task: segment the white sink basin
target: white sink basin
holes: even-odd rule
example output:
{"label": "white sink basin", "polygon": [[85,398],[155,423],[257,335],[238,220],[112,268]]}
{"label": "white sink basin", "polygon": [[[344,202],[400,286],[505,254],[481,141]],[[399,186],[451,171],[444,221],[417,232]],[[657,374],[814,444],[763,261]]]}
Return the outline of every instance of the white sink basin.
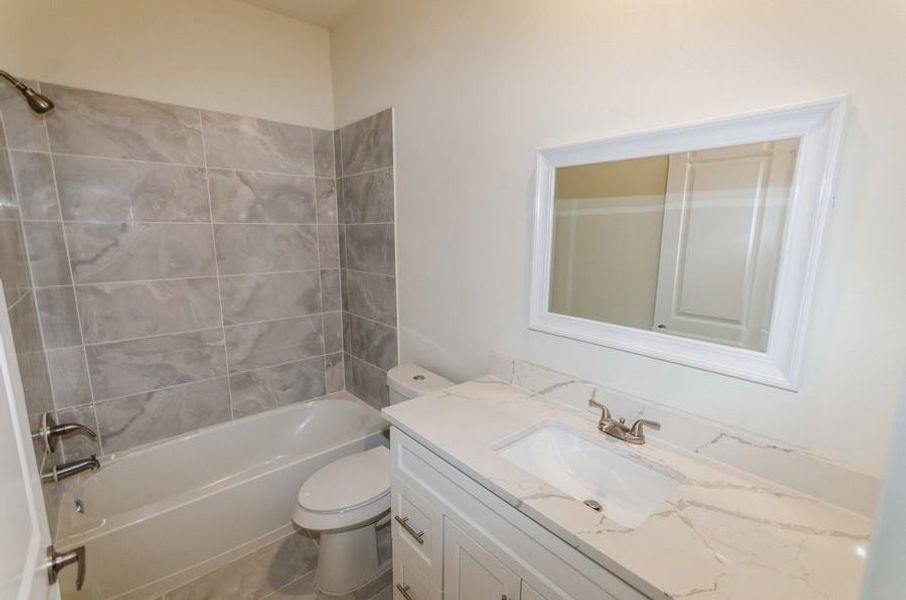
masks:
{"label": "white sink basin", "polygon": [[628,528],[638,527],[653,513],[659,510],[684,479],[683,475],[666,467],[646,460],[635,454],[606,441],[589,439],[586,435],[558,424],[544,424],[511,441],[506,442],[495,450],[502,457],[568,495],[587,504],[598,503],[606,517]]}

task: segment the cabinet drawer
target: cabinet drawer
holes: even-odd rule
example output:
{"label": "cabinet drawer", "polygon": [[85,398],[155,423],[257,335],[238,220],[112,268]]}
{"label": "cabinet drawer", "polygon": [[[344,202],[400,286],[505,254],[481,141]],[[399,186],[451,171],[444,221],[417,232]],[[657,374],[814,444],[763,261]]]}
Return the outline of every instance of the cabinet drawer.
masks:
{"label": "cabinet drawer", "polygon": [[431,582],[421,567],[413,567],[409,557],[398,557],[394,554],[393,579],[393,600],[442,600],[442,593],[440,587]]}
{"label": "cabinet drawer", "polygon": [[442,582],[443,518],[439,501],[431,496],[427,490],[414,491],[412,487],[398,480],[394,480],[391,487],[392,538],[394,555],[399,554],[405,561],[409,569],[419,569],[428,581],[440,588]]}

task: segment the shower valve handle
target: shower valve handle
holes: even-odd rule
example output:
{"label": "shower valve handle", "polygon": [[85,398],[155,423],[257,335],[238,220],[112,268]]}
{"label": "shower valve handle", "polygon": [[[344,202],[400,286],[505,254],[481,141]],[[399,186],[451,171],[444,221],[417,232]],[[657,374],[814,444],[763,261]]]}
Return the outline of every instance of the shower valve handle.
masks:
{"label": "shower valve handle", "polygon": [[84,584],[86,569],[86,555],[85,546],[78,547],[68,552],[58,553],[52,545],[47,548],[48,568],[48,581],[52,585],[58,582],[60,570],[74,563],[78,565],[76,584],[76,590],[80,591]]}

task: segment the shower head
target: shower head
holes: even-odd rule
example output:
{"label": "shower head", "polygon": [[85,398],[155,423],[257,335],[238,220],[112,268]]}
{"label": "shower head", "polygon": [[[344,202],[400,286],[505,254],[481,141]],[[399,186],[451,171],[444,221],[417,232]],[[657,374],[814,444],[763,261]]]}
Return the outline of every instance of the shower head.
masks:
{"label": "shower head", "polygon": [[27,86],[7,72],[0,70],[0,77],[10,82],[25,98],[31,109],[38,114],[43,114],[48,112],[54,108],[54,104],[50,99]]}

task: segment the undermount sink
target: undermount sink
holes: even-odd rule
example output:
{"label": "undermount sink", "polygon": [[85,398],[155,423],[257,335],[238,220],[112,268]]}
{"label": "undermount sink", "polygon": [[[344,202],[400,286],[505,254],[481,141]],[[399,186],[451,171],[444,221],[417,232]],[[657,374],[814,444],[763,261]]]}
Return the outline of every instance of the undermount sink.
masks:
{"label": "undermount sink", "polygon": [[500,456],[566,494],[593,508],[597,505],[606,517],[625,527],[634,528],[639,526],[671,497],[684,478],[682,474],[642,458],[607,441],[588,439],[585,434],[560,425],[547,423],[530,430],[516,439],[502,444],[495,450]]}

